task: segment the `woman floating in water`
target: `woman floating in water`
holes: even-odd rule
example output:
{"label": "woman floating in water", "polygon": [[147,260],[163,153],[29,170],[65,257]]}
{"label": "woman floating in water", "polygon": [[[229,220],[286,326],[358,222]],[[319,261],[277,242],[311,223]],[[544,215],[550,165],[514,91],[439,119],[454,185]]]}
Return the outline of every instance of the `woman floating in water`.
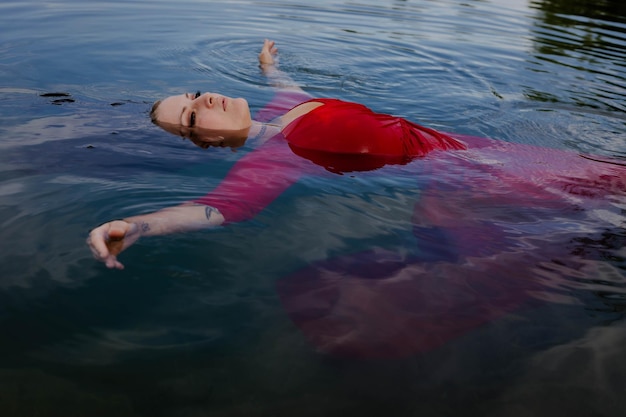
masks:
{"label": "woman floating in water", "polygon": [[[565,247],[581,234],[580,227],[566,227],[563,219],[592,219],[588,235],[623,226],[622,206],[626,195],[626,168],[618,163],[569,152],[436,131],[398,117],[373,112],[363,105],[326,98],[313,98],[292,83],[275,65],[275,43],[266,40],[258,57],[263,72],[278,89],[275,98],[252,119],[246,100],[212,93],[181,94],[155,103],[151,115],[154,122],[169,132],[188,137],[201,146],[231,146],[248,140],[257,148],[240,159],[216,188],[198,200],[146,214],[108,222],[92,230],[87,241],[94,256],[111,268],[124,268],[117,256],[143,236],[153,236],[201,229],[251,219],[304,175],[329,175],[340,172],[372,170],[385,166],[415,171],[416,178],[427,172],[429,183],[424,185],[412,219],[419,252],[404,256],[379,249],[314,264],[278,281],[278,293],[291,318],[320,351],[361,357],[402,356],[431,349],[538,298],[552,269],[551,259],[576,251]],[[575,270],[590,268],[588,263],[568,258],[559,260]],[[446,247],[446,252],[429,250],[431,241]]]}
{"label": "woman floating in water", "polygon": [[[220,199],[217,191],[194,202],[148,214],[110,222],[92,230],[88,241],[95,257],[111,268],[123,268],[116,256],[142,236],[151,236],[199,229],[250,218],[269,203],[295,181],[296,172],[312,169],[307,164],[288,154],[299,153],[312,158],[340,160],[340,166],[353,162],[361,169],[372,169],[388,163],[405,163],[416,157],[422,157],[434,150],[456,150],[467,149],[465,144],[451,137],[400,118],[376,113],[361,105],[332,99],[313,98],[299,88],[289,84],[289,79],[276,68],[274,57],[277,51],[272,41],[266,40],[259,56],[261,68],[274,84],[283,87],[275,99],[253,120],[246,100],[242,98],[230,98],[214,93],[189,93],[169,97],[154,104],[151,115],[154,122],[168,131],[191,139],[202,146],[227,146],[250,137],[259,143],[259,154],[242,159],[219,188],[232,187],[241,188],[235,193],[229,192],[230,200]],[[263,174],[262,186],[255,182],[256,176]],[[254,177],[245,178],[239,173],[245,171]],[[356,156],[370,156],[369,161],[353,157]],[[273,174],[269,181],[265,175],[269,169]]]}

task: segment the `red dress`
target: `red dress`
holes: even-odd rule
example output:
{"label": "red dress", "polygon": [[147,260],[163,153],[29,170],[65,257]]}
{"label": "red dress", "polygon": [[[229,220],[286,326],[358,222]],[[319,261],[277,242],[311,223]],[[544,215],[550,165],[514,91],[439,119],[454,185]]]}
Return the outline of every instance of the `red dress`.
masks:
{"label": "red dress", "polygon": [[[313,99],[324,104],[289,124],[283,131],[240,159],[216,188],[197,202],[218,208],[229,223],[251,219],[303,175],[328,175],[332,172],[375,169],[389,163],[408,164],[397,168],[427,177],[432,184],[423,188],[412,219],[417,245],[423,246],[418,255],[407,256],[379,249],[319,261],[278,280],[276,290],[287,313],[313,346],[322,353],[364,358],[408,356],[434,349],[538,299],[556,294],[550,288],[563,286],[568,281],[557,272],[564,266],[557,263],[552,271],[552,258],[571,262],[575,271],[577,259],[563,245],[542,237],[559,237],[567,227],[580,227],[579,216],[600,216],[624,221],[618,206],[626,197],[626,170],[623,165],[581,157],[578,153],[475,137],[444,134],[392,116],[375,113],[361,105],[328,99]],[[280,94],[256,119],[266,122],[307,100],[309,96],[293,93]],[[446,249],[428,253],[429,246]],[[584,223],[588,234],[591,226],[599,222]],[[394,168],[388,168],[384,175],[393,175]]]}
{"label": "red dress", "polygon": [[406,162],[415,157],[422,157],[434,150],[455,150],[466,149],[465,145],[449,136],[399,117],[374,112],[363,105],[334,99],[316,99],[307,101],[323,104],[305,115],[294,120],[283,129],[286,139],[293,148],[341,155],[364,154],[380,157],[388,157],[391,161]]}
{"label": "red dress", "polygon": [[285,127],[281,134],[275,136],[239,161],[215,190],[196,201],[217,208],[224,216],[227,222],[236,222],[250,219],[268,205],[303,174],[318,171],[317,164],[332,172],[343,172],[372,170],[390,164],[405,164],[417,157],[422,157],[435,150],[466,150],[465,144],[447,135],[398,117],[377,113],[360,104],[333,99],[311,99],[303,101],[306,95],[292,92],[281,94],[255,118],[264,121],[283,114],[297,105],[309,102],[324,103],[310,112],[294,120]]}

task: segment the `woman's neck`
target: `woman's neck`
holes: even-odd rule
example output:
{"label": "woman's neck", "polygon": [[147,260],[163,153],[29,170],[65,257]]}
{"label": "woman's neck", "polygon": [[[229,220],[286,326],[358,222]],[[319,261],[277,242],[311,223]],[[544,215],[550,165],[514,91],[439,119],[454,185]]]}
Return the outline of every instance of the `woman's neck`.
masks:
{"label": "woman's neck", "polygon": [[254,121],[249,131],[248,136],[248,142],[256,144],[260,144],[263,143],[280,132],[281,130],[281,126],[276,124],[268,123],[263,123]]}

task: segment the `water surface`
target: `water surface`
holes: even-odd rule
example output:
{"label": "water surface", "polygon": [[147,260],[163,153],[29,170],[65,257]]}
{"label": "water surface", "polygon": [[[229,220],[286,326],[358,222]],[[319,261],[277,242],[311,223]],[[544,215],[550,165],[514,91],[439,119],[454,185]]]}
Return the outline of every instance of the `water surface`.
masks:
{"label": "water surface", "polygon": [[282,306],[275,283],[303,268],[375,247],[403,255],[415,250],[410,217],[422,192],[410,171],[398,170],[394,176],[366,173],[302,180],[252,221],[217,230],[141,240],[123,256],[125,271],[109,271],[94,261],[83,242],[90,228],[107,220],[166,207],[196,197],[217,185],[235,161],[251,149],[204,151],[159,130],[147,119],[151,103],[162,96],[199,89],[246,97],[256,112],[273,96],[257,66],[256,57],[264,37],[275,39],[280,49],[280,67],[311,94],[361,102],[378,111],[395,114],[441,130],[624,160],[626,156],[626,10],[623,2],[487,0],[481,1],[193,1],[4,1],[0,7],[0,225],[3,238],[0,255],[0,413],[4,416],[154,416],[306,415],[620,416],[626,408],[622,384],[626,377],[624,309],[624,201],[615,201],[606,218],[563,218],[535,226],[563,232],[543,236],[542,245],[572,232],[568,245],[578,252],[540,266],[546,285],[531,306],[511,312],[431,350],[399,359],[358,360],[319,353],[302,335]]}

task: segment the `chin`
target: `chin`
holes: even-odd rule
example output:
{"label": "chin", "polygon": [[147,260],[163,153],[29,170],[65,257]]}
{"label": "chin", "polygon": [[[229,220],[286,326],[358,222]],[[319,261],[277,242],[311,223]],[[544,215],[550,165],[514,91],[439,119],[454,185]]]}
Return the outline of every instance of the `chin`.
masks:
{"label": "chin", "polygon": [[249,114],[249,106],[247,100],[243,98],[240,98],[236,100],[240,100],[241,104],[241,106],[245,108]]}
{"label": "chin", "polygon": [[242,98],[238,98],[237,101],[241,100],[241,102],[244,119],[248,125],[248,128],[251,124],[252,118],[251,120],[251,115],[248,103],[246,99]]}

